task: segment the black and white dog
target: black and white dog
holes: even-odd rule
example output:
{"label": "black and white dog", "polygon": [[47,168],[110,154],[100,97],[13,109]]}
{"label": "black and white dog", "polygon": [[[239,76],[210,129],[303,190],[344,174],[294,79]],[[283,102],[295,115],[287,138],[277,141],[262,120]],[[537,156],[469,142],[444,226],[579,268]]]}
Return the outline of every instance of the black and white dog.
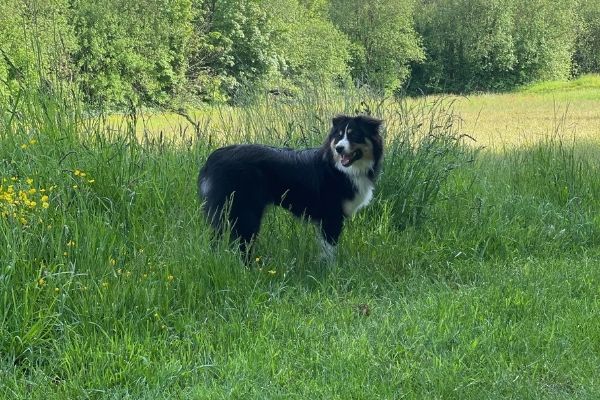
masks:
{"label": "black and white dog", "polygon": [[326,256],[331,258],[342,229],[344,218],[352,216],[355,212],[369,203],[372,198],[375,181],[380,171],[383,153],[383,142],[380,133],[382,120],[362,115],[354,117],[342,115],[332,118],[332,129],[321,148],[298,150],[250,144],[228,146],[218,149],[211,154],[200,171],[198,179],[199,194],[204,200],[204,209],[210,222],[219,233],[223,230],[224,223],[228,222],[233,237],[240,240],[240,249],[247,254],[248,247],[259,230],[263,214],[267,205],[273,204],[282,206],[298,217],[304,217],[319,225],[324,239],[322,243]]}

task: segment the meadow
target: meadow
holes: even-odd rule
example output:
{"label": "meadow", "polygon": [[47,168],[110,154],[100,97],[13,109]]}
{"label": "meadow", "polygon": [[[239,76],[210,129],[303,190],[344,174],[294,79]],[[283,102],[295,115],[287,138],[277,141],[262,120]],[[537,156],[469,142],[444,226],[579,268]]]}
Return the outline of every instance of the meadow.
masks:
{"label": "meadow", "polygon": [[[591,399],[600,397],[600,178],[600,101],[593,76],[588,84],[577,88],[539,86],[504,95],[383,100],[360,93],[308,92],[294,99],[265,98],[258,104],[238,108],[218,107],[193,113],[196,128],[173,117],[147,115],[90,117],[69,93],[22,92],[18,101],[0,113],[0,398],[136,398],[377,398],[480,399],[484,398]],[[321,261],[314,227],[297,221],[281,210],[272,210],[265,218],[251,267],[245,267],[232,247],[214,239],[198,208],[196,173],[211,150],[226,143],[254,141],[295,147],[316,146],[322,142],[332,116],[341,112],[369,112],[386,120],[386,159],[374,202],[346,224],[334,265]]]}

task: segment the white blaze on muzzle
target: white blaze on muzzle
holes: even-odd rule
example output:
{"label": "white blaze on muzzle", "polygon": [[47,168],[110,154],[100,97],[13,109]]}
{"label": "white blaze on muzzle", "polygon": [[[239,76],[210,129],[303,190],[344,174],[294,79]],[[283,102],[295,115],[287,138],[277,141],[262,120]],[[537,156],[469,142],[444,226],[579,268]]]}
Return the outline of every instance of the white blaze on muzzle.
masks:
{"label": "white blaze on muzzle", "polygon": [[350,151],[350,143],[347,136],[349,131],[348,129],[348,125],[347,125],[344,131],[344,135],[342,139],[336,144],[336,147],[343,146],[344,150],[344,153],[349,153]]}

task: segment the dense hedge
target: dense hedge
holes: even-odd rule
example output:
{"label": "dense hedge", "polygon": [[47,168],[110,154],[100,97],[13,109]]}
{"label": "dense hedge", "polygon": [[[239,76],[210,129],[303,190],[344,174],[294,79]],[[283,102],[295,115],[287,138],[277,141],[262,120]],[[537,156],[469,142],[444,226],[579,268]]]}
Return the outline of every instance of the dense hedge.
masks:
{"label": "dense hedge", "polygon": [[234,101],[239,93],[257,89],[290,94],[308,84],[329,85],[359,84],[390,93],[405,89],[414,92],[465,92],[477,90],[504,90],[533,81],[568,77],[579,72],[600,72],[600,3],[595,0],[384,0],[156,0],[26,0],[4,0],[0,5],[0,100],[4,102],[18,93],[19,85],[66,81],[76,83],[90,104],[115,107],[145,105],[173,105],[182,101]]}

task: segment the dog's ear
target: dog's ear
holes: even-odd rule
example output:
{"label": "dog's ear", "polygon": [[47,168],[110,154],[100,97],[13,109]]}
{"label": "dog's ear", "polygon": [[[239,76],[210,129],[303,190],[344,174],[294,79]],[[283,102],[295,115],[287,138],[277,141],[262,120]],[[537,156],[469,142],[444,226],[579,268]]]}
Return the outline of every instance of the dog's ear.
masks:
{"label": "dog's ear", "polygon": [[357,123],[371,136],[375,135],[379,133],[383,123],[383,120],[379,119],[369,116],[364,115],[360,115],[356,117]]}
{"label": "dog's ear", "polygon": [[332,118],[332,127],[334,128],[340,125],[344,122],[348,120],[348,116],[340,114]]}

